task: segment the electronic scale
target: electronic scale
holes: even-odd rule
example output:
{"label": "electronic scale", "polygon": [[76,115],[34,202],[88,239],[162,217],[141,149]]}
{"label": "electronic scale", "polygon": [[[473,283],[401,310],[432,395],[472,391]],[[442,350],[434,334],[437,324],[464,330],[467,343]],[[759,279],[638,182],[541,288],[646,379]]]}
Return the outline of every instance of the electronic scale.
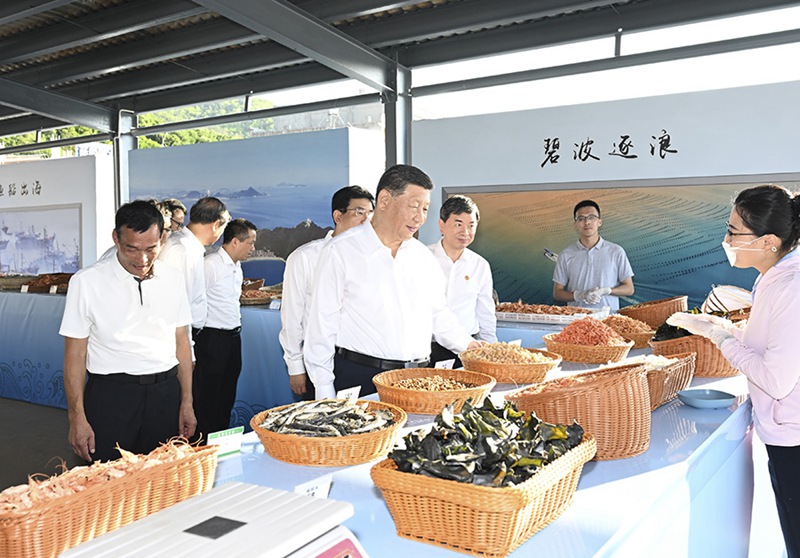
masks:
{"label": "electronic scale", "polygon": [[127,557],[169,558],[216,556],[225,557],[292,558],[369,558],[352,531],[339,524],[352,516],[354,512],[352,504],[320,498],[244,483],[229,482],[61,553],[61,558],[92,557],[122,558]]}

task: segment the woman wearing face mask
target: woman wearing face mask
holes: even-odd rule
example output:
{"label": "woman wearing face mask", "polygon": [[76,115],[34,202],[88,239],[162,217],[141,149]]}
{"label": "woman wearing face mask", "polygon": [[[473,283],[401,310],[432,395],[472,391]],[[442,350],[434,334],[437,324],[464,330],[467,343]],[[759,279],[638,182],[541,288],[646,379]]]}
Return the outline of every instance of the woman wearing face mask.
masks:
{"label": "woman wearing face mask", "polygon": [[743,190],[736,199],[728,221],[728,228],[723,247],[732,266],[740,268],[756,268],[760,273],[753,287],[753,303],[748,323],[744,329],[735,328],[730,321],[706,314],[676,313],[667,320],[670,324],[707,337],[717,345],[730,363],[747,377],[752,403],[756,431],[766,446],[769,458],[769,469],[782,529],[789,558],[800,557],[800,381],[800,340],[797,323],[800,318],[800,255],[796,249],[800,232],[800,197],[779,186],[765,185]]}

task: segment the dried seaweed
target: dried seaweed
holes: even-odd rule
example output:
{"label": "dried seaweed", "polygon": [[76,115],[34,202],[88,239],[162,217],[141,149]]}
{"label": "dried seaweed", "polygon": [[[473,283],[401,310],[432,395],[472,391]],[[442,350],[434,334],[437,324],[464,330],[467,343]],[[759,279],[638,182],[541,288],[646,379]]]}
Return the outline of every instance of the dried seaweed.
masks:
{"label": "dried seaweed", "polygon": [[395,448],[390,455],[401,471],[494,487],[516,485],[530,478],[538,469],[562,455],[582,441],[584,429],[576,422],[569,426],[549,424],[540,420],[532,413],[528,417],[509,402],[498,408],[487,397],[482,407],[476,408],[468,401],[463,405],[461,413],[455,414],[451,406],[446,407],[434,420],[434,426],[428,431],[420,429],[403,437],[405,448]]}

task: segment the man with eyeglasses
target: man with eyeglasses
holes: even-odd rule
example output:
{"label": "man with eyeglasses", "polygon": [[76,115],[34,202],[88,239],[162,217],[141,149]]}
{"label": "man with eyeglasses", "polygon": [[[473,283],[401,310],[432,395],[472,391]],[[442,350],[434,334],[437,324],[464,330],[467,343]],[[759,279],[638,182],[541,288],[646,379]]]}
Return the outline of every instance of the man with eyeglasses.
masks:
{"label": "man with eyeglasses", "polygon": [[317,266],[303,352],[309,376],[314,385],[315,399],[335,397],[337,391],[359,386],[362,395],[376,392],[372,377],[385,369],[428,367],[432,337],[448,349],[456,353],[483,344],[471,337],[447,306],[444,275],[430,250],[414,236],[426,220],[433,183],[424,171],[409,165],[394,165],[381,176],[376,189],[376,208],[372,219],[331,240],[323,251]]}
{"label": "man with eyeglasses", "polygon": [[347,186],[337,191],[332,197],[331,208],[334,227],[324,238],[309,242],[295,249],[287,258],[284,274],[281,308],[281,320],[282,328],[279,335],[279,340],[283,349],[292,391],[296,394],[307,398],[313,398],[313,386],[308,379],[303,359],[303,346],[304,332],[308,319],[308,309],[310,302],[315,269],[321,252],[331,239],[355,226],[363,224],[374,212],[374,197],[370,192],[359,186]]}
{"label": "man with eyeglasses", "polygon": [[64,387],[67,399],[70,443],[75,453],[88,461],[120,458],[116,446],[135,453],[148,453],[177,434],[189,438],[194,434],[196,422],[193,408],[190,345],[187,329],[191,316],[180,273],[156,259],[161,247],[164,219],[158,209],[147,201],[138,200],[125,204],[117,211],[112,236],[116,249],[110,256],[80,270],[71,278],[59,334],[65,337],[64,368]]}
{"label": "man with eyeglasses", "polygon": [[602,223],[600,209],[597,203],[591,200],[583,200],[576,205],[573,212],[574,225],[579,235],[578,241],[564,249],[558,257],[553,277],[553,296],[556,301],[567,302],[568,305],[589,308],[609,307],[611,312],[616,312],[619,308],[619,296],[631,296],[634,292],[633,271],[623,248],[602,238],[599,233]]}
{"label": "man with eyeglasses", "polygon": [[159,256],[161,261],[177,269],[182,273],[185,283],[185,291],[189,299],[192,316],[192,337],[194,337],[205,324],[207,313],[207,306],[204,264],[204,258],[207,246],[214,244],[220,237],[230,219],[230,215],[224,203],[215,197],[203,197],[190,208],[190,224],[169,236]]}
{"label": "man with eyeglasses", "polygon": [[182,202],[174,198],[164,199],[162,202],[171,213],[169,227],[170,232],[176,232],[183,228],[184,228],[184,222],[186,214],[186,207]]}

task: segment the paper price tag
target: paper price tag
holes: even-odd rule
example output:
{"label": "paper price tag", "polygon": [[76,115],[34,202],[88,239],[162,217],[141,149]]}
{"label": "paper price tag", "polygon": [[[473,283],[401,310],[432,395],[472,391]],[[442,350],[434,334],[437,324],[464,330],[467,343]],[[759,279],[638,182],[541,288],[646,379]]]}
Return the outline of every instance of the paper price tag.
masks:
{"label": "paper price tag", "polygon": [[296,485],[293,491],[296,493],[314,497],[326,499],[330,491],[332,480],[332,474],[327,474],[310,481]]}
{"label": "paper price tag", "polygon": [[435,363],[434,368],[441,369],[452,369],[455,363],[455,359],[447,359],[449,360],[438,361]]}
{"label": "paper price tag", "polygon": [[58,289],[57,285],[51,285],[49,289],[49,293],[52,294],[56,294]]}
{"label": "paper price tag", "polygon": [[27,293],[29,288],[29,286],[27,285],[22,285],[20,291],[22,293]]}
{"label": "paper price tag", "polygon": [[353,400],[354,401],[358,399],[360,392],[361,386],[356,386],[347,388],[337,391],[336,396],[337,399]]}
{"label": "paper price tag", "polygon": [[508,345],[515,345],[521,347],[522,345],[522,340],[520,339],[516,339],[518,340],[513,340],[508,342]]}
{"label": "paper price tag", "polygon": [[208,445],[215,445],[219,446],[217,456],[222,457],[240,452],[244,429],[244,426],[239,426],[230,429],[209,433],[207,437],[207,441]]}
{"label": "paper price tag", "polygon": [[280,310],[281,306],[281,300],[272,300],[269,305],[269,309],[276,310]]}

